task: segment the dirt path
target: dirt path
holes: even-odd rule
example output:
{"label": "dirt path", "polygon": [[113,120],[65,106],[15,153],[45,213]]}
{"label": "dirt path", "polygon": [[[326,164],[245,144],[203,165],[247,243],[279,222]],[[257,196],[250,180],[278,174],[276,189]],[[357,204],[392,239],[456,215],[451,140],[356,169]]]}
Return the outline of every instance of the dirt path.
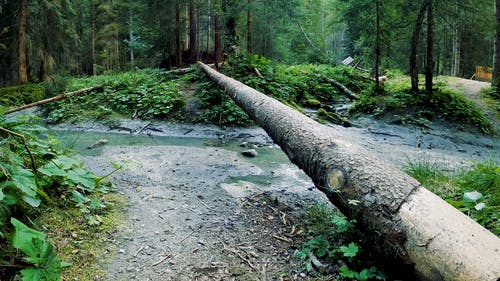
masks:
{"label": "dirt path", "polygon": [[302,172],[290,164],[275,165],[271,173],[277,176],[284,173],[290,176],[287,185],[294,187],[290,193],[279,183],[268,182],[264,187],[242,180],[228,182],[227,179],[266,173],[262,169],[237,152],[214,146],[192,147],[171,145],[167,146],[107,146],[99,156],[88,156],[84,159],[92,169],[100,174],[108,172],[110,161],[129,163],[129,168],[114,175],[113,179],[120,191],[128,197],[129,205],[125,227],[115,238],[118,249],[117,257],[108,267],[107,280],[303,280],[310,278],[302,271],[303,265],[294,255],[297,245],[301,244],[303,237],[299,234],[299,224],[307,206],[325,200],[322,194],[310,188],[312,183],[305,183]]}
{"label": "dirt path", "polygon": [[489,106],[485,103],[484,99],[480,97],[481,91],[486,88],[491,86],[491,84],[487,82],[483,82],[474,80],[466,79],[455,77],[446,77],[447,85],[450,88],[457,91],[473,102],[486,113],[491,120],[494,125],[498,130],[499,127],[498,112],[496,112]]}

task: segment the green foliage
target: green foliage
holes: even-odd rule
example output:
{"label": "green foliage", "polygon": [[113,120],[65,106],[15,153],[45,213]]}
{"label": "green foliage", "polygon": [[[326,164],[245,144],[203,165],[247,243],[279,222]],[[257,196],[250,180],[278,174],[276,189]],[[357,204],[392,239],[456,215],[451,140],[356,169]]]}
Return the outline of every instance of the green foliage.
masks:
{"label": "green foliage", "polygon": [[[0,241],[7,246],[0,247],[0,261],[7,264],[20,258],[19,254],[12,249],[17,249],[25,255],[21,258],[31,265],[21,271],[24,280],[59,280],[62,265],[52,245],[46,241],[46,235],[25,225],[20,221],[29,221],[32,225],[45,209],[49,208],[76,206],[79,210],[78,216],[86,219],[83,223],[89,224],[96,218],[95,214],[105,206],[101,201],[90,197],[91,194],[108,192],[108,188],[102,180],[85,169],[82,162],[70,156],[69,151],[58,150],[58,141],[51,137],[39,138],[45,129],[35,124],[36,120],[25,118],[7,122],[3,117],[0,121],[0,127],[4,128],[23,135],[26,139],[27,149],[20,138],[3,130],[0,134]],[[8,223],[13,224],[14,230]]]}
{"label": "green foliage", "polygon": [[500,236],[500,218],[498,214],[500,210],[500,167],[497,161],[491,160],[487,160],[476,164],[466,171],[461,172],[447,173],[443,172],[443,168],[435,164],[426,162],[418,163],[411,163],[407,165],[406,172],[418,180],[425,187],[432,191],[491,231],[498,236]]}
{"label": "green foliage", "polygon": [[11,108],[19,106],[36,101],[43,99],[45,91],[44,86],[39,84],[28,84],[24,85],[16,86],[4,88],[0,88],[0,107]]}
{"label": "green foliage", "polygon": [[390,83],[383,92],[375,93],[370,90],[363,91],[360,99],[351,110],[351,113],[362,113],[373,114],[378,117],[391,116],[399,116],[399,119],[395,122],[410,123],[425,127],[430,125],[430,122],[437,118],[455,123],[477,128],[484,133],[492,133],[493,128],[491,123],[485,114],[474,104],[461,95],[450,90],[441,88],[430,95],[423,92],[415,93],[411,92],[405,80],[401,82]]}
{"label": "green foliage", "polygon": [[15,228],[12,240],[12,246],[26,255],[26,261],[33,265],[25,269],[21,270],[23,281],[54,281],[61,280],[60,277],[62,265],[56,253],[52,244],[45,241],[46,235],[40,232],[30,228],[15,218],[11,218],[11,222]]}
{"label": "green foliage", "polygon": [[[307,231],[307,236],[312,237],[302,244],[301,250],[298,253],[298,257],[304,260],[306,269],[312,272],[312,264],[310,258],[310,254],[327,261],[334,262],[345,259],[339,266],[339,273],[341,277],[350,279],[361,280],[385,280],[386,276],[374,266],[370,266],[374,261],[370,260],[367,255],[362,254],[362,249],[359,241],[364,240],[360,238],[361,233],[357,232],[354,226],[356,222],[355,220],[350,220],[339,214],[329,206],[325,204],[320,204],[312,206],[309,210],[305,223]],[[349,267],[361,270],[359,271],[351,270]],[[346,264],[350,265],[347,268]]]}
{"label": "green foliage", "polygon": [[178,83],[171,81],[164,81],[161,73],[157,70],[148,69],[144,70],[124,73],[113,75],[107,75],[75,80],[70,83],[67,89],[69,91],[97,85],[106,85],[105,89],[103,93],[92,92],[79,97],[71,97],[58,103],[49,104],[48,116],[48,120],[52,122],[59,122],[64,120],[73,122],[91,119],[99,120],[110,117],[115,112],[123,115],[148,119],[154,118],[167,119],[173,118],[175,114],[182,110],[184,103],[179,87]]}

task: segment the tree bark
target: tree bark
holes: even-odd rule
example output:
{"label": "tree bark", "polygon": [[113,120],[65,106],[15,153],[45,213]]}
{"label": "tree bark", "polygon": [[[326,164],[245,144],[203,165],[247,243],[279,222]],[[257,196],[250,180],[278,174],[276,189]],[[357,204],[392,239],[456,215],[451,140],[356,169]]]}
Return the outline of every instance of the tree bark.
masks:
{"label": "tree bark", "polygon": [[461,51],[460,40],[460,36],[459,29],[460,25],[459,18],[459,5],[458,0],[456,0],[455,3],[455,16],[453,30],[453,34],[452,55],[452,64],[451,75],[454,76],[459,76],[460,74]]}
{"label": "tree bark", "polygon": [[251,0],[248,0],[247,3],[247,35],[247,53],[250,54],[253,52],[252,47],[252,11]]}
{"label": "tree bark", "polygon": [[220,61],[222,57],[221,32],[221,16],[220,3],[216,9],[217,9],[215,13],[215,25],[214,32],[215,36],[214,43],[215,61],[215,65],[218,70],[219,66],[219,61]]}
{"label": "tree bark", "polygon": [[43,105],[52,102],[60,100],[72,95],[79,95],[87,93],[91,91],[101,91],[103,90],[103,86],[94,86],[96,87],[92,87],[66,93],[46,99],[42,100],[15,108],[5,111],[5,114],[8,114],[20,111],[37,106]]}
{"label": "tree bark", "polygon": [[197,9],[196,5],[195,0],[190,0],[189,5],[189,28],[190,32],[189,39],[190,61],[191,63],[196,61],[198,57],[198,42],[197,44],[198,39],[197,34],[198,36],[197,29]]}
{"label": "tree bark", "polygon": [[19,83],[23,84],[28,82],[28,63],[26,51],[26,36],[27,18],[28,0],[20,0],[19,5],[18,28],[18,77]]}
{"label": "tree bark", "polygon": [[425,16],[425,13],[427,9],[428,1],[424,0],[421,7],[418,15],[416,24],[413,33],[411,41],[410,64],[411,88],[413,92],[418,92],[419,88],[418,87],[418,81],[417,58],[417,54],[418,44],[420,39],[420,35],[422,31],[422,27]]}
{"label": "tree bark", "polygon": [[176,66],[181,68],[182,64],[182,42],[181,31],[180,10],[180,5],[179,0],[177,0],[176,3],[175,26],[176,46]]}
{"label": "tree bark", "polygon": [[376,34],[375,55],[375,76],[376,88],[380,87],[379,75],[380,59],[381,48],[380,39],[381,34],[380,19],[380,0],[376,0]]}
{"label": "tree bark", "polygon": [[[425,280],[478,280],[496,281],[500,274],[500,263],[498,263],[498,254],[500,250],[500,239],[423,187],[418,182],[390,164],[383,162],[361,148],[342,140],[342,132],[335,128],[326,127],[273,99],[241,83],[223,75],[199,62],[201,67],[253,120],[257,122],[282,149],[292,161],[309,175],[318,189],[325,193],[331,201],[347,216],[356,218],[373,243],[384,256],[400,260],[403,264],[412,265],[417,273]],[[352,204],[356,199],[360,204]]]}
{"label": "tree bark", "polygon": [[500,91],[500,0],[496,0],[495,2],[496,8],[496,29],[495,48],[495,52],[494,67],[493,74],[492,83],[491,85],[494,91]]}
{"label": "tree bark", "polygon": [[346,86],[335,80],[329,78],[325,78],[327,82],[331,84],[337,88],[349,98],[349,99],[354,100],[359,100],[359,98],[356,94],[349,90]]}
{"label": "tree bark", "polygon": [[91,0],[90,4],[91,6],[90,12],[91,16],[91,46],[92,70],[92,74],[93,76],[97,75],[97,71],[96,66],[97,66],[96,55],[96,43],[97,23],[97,8],[98,4],[95,3],[95,0]]}
{"label": "tree bark", "polygon": [[429,0],[429,3],[427,7],[427,57],[426,68],[425,83],[426,92],[431,96],[433,89],[433,84],[434,62],[434,56],[433,52],[434,46],[434,28],[433,5],[433,1]]}

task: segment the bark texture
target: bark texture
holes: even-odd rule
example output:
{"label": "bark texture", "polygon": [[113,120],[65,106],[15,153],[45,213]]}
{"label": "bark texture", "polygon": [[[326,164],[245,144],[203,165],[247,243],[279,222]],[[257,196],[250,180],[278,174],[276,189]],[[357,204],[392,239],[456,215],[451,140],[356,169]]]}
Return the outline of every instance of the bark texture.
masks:
{"label": "bark texture", "polygon": [[[496,281],[500,274],[500,264],[497,259],[500,252],[500,239],[439,198],[420,186],[418,182],[398,169],[376,158],[361,148],[342,140],[342,136],[335,129],[324,126],[271,98],[241,83],[223,75],[203,64],[199,63],[203,70],[241,107],[257,122],[282,149],[292,161],[309,175],[319,189],[347,216],[357,218],[363,228],[384,256],[397,259],[403,263],[414,266],[415,271],[425,280],[477,280]],[[351,200],[361,201],[357,206],[350,204]]]}
{"label": "bark texture", "polygon": [[420,35],[422,31],[422,27],[425,16],[425,13],[427,9],[428,2],[429,1],[425,0],[422,4],[418,15],[416,24],[413,33],[411,41],[410,64],[411,87],[412,91],[417,92],[419,91],[418,82],[417,57],[417,53],[418,43],[420,39]]}
{"label": "bark texture", "polygon": [[496,27],[495,48],[495,53],[494,66],[492,82],[492,87],[494,91],[500,91],[500,0],[496,0],[495,2],[496,8]]}
{"label": "bark texture", "polygon": [[427,7],[427,61],[425,79],[425,83],[426,91],[429,95],[432,94],[433,89],[433,84],[434,62],[434,26],[433,5],[433,1],[429,0],[429,3]]}
{"label": "bark texture", "polygon": [[21,0],[19,3],[20,7],[18,19],[18,62],[19,66],[18,71],[18,77],[19,83],[23,84],[28,82],[28,63],[26,51],[26,38],[27,16],[28,0]]}
{"label": "bark texture", "polygon": [[197,34],[198,36],[197,25],[197,8],[195,0],[190,0],[189,5],[189,26],[190,24],[189,32],[190,30],[189,37],[189,41],[190,59],[190,63],[194,63],[197,60],[198,56],[198,39]]}
{"label": "bark texture", "polygon": [[102,86],[94,86],[96,87],[92,87],[66,93],[42,100],[22,106],[5,111],[5,114],[8,114],[20,111],[37,106],[43,105],[52,102],[67,98],[68,96],[75,95],[80,95],[93,91],[100,91],[104,90]]}
{"label": "bark texture", "polygon": [[251,0],[248,0],[247,3],[247,35],[247,53],[250,54],[253,52],[252,39],[252,4]]}

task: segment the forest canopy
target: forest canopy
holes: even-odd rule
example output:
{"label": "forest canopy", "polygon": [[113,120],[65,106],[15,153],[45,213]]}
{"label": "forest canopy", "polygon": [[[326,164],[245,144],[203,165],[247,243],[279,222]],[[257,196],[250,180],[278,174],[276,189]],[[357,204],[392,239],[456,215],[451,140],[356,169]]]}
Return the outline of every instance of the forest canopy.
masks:
{"label": "forest canopy", "polygon": [[[493,1],[451,0],[437,1],[421,0],[417,1],[399,0],[384,1],[362,0],[351,1],[343,0],[168,0],[164,1],[150,0],[38,0],[0,1],[0,87],[18,83],[45,81],[54,76],[75,76],[98,74],[148,67],[168,68],[192,63],[198,59],[208,62],[236,52],[260,54],[283,63],[339,63],[348,56],[353,57],[360,67],[374,71],[375,59],[379,56],[380,74],[385,69],[396,68],[406,73],[410,72],[410,56],[414,34],[419,21],[419,11],[428,1],[434,13],[433,20],[434,73],[470,78],[478,65],[492,67],[494,55],[495,27],[495,9]],[[428,17],[422,17],[420,36],[415,49],[417,71],[423,73],[426,67],[426,41],[430,39],[423,34],[430,21]]]}

